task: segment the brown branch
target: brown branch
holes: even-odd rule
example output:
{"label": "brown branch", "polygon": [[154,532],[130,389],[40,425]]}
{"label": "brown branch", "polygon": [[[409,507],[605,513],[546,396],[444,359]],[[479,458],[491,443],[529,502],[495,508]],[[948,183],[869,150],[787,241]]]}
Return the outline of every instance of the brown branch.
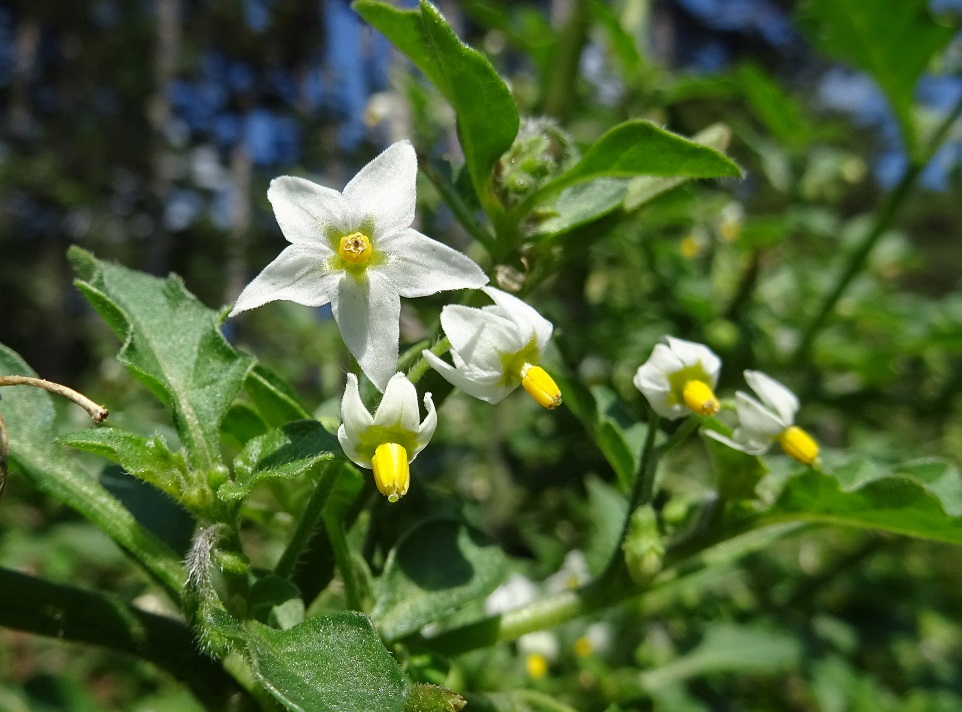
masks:
{"label": "brown branch", "polygon": [[[101,423],[106,419],[109,413],[107,408],[97,404],[82,394],[61,384],[38,378],[23,376],[0,376],[0,387],[15,385],[26,385],[41,388],[66,398],[85,409],[95,423]],[[4,429],[3,441],[6,442]]]}

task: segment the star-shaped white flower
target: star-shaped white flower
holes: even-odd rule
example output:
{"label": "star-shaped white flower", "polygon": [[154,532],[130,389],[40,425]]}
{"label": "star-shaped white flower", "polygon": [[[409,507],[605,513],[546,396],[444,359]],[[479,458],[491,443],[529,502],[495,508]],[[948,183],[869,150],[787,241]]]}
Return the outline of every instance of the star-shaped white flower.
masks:
{"label": "star-shaped white flower", "polygon": [[706,431],[709,436],[733,448],[751,455],[760,455],[768,451],[774,442],[778,441],[784,452],[803,464],[812,465],[818,459],[819,447],[815,440],[805,431],[793,423],[800,404],[794,393],[781,383],[759,371],[745,370],[744,375],[747,383],[757,395],[758,400],[741,391],[736,391],[736,410],[738,425],[734,430],[730,439],[714,431]]}
{"label": "star-shaped white flower", "polygon": [[285,238],[291,244],[242,291],[230,316],[275,300],[287,300],[314,307],[329,303],[345,343],[363,371],[382,392],[396,369],[399,345],[400,297],[420,297],[447,290],[482,287],[489,280],[469,257],[410,228],[415,212],[416,154],[409,141],[396,142],[359,171],[341,193],[298,177],[283,176],[273,180],[267,194]]}
{"label": "star-shaped white flower", "polygon": [[450,352],[454,363],[453,367],[428,350],[421,352],[429,365],[450,383],[473,397],[492,403],[498,403],[520,385],[543,407],[554,408],[561,404],[561,393],[552,378],[538,365],[553,329],[552,325],[535,310],[520,299],[492,287],[484,287],[483,291],[494,301],[494,305],[478,308],[455,305],[444,306],[440,317],[443,330],[451,344]]}
{"label": "star-shaped white flower", "polygon": [[718,411],[719,403],[713,391],[717,383],[722,361],[704,345],[668,336],[666,344],[657,344],[648,360],[638,368],[633,383],[645,396],[654,411],[660,416],[671,419],[678,419],[694,412],[703,415],[712,415]]}
{"label": "star-shaped white flower", "polygon": [[409,465],[429,442],[437,426],[437,415],[430,393],[424,394],[425,418],[421,422],[416,389],[403,373],[396,373],[388,382],[380,403],[372,416],[361,400],[356,376],[349,373],[341,407],[342,423],[338,430],[338,439],[346,455],[359,466],[373,470],[378,490],[393,502],[406,493],[409,485]]}

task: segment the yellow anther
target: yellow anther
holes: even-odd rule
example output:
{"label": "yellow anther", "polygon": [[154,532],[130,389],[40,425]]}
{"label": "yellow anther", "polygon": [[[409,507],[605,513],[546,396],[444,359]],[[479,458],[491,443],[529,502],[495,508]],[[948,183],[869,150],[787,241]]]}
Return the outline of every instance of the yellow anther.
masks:
{"label": "yellow anther", "polygon": [[736,221],[724,221],[720,227],[720,234],[724,240],[730,242],[736,239],[741,232],[741,223]]}
{"label": "yellow anther", "polygon": [[690,260],[698,256],[701,251],[701,248],[697,239],[692,235],[688,235],[680,242],[679,249],[683,257]]}
{"label": "yellow anther", "polygon": [[683,399],[686,405],[694,412],[700,415],[713,415],[717,413],[719,409],[719,402],[709,385],[704,382],[699,380],[690,380],[685,385],[682,394]]}
{"label": "yellow anther", "polygon": [[371,243],[367,236],[358,232],[340,238],[339,255],[346,263],[353,265],[362,265],[368,262],[372,253]]}
{"label": "yellow anther", "polygon": [[526,669],[528,674],[531,679],[536,680],[542,679],[548,673],[548,662],[544,655],[538,653],[528,654],[526,661]]}
{"label": "yellow anther", "polygon": [[377,487],[380,492],[387,497],[390,502],[395,502],[408,491],[410,478],[408,456],[405,448],[397,443],[384,443],[377,447],[371,463]]}
{"label": "yellow anther", "polygon": [[548,409],[553,409],[562,404],[562,398],[560,389],[548,373],[540,367],[525,364],[521,371],[522,385],[528,394],[540,405]]}
{"label": "yellow anther", "polygon": [[575,642],[573,647],[576,655],[581,658],[587,658],[592,652],[592,647],[590,642],[587,637],[581,635]]}
{"label": "yellow anther", "polygon": [[818,459],[819,447],[816,441],[802,428],[793,425],[782,432],[777,439],[783,451],[792,458],[805,465],[811,465]]}

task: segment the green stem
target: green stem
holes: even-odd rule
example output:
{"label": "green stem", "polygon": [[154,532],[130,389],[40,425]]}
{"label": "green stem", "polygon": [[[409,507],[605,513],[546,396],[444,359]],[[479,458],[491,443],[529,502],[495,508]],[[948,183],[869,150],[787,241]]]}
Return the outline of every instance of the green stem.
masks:
{"label": "green stem", "polygon": [[321,463],[317,467],[321,472],[312,494],[298,522],[293,535],[275,567],[274,573],[283,578],[288,578],[292,575],[298,560],[311,537],[330,494],[343,467],[341,463],[336,461],[326,461]]}
{"label": "green stem", "polygon": [[570,6],[570,13],[558,36],[555,54],[553,58],[553,70],[549,76],[549,83],[545,93],[544,113],[562,120],[566,118],[572,107],[576,98],[575,83],[579,74],[580,57],[586,43],[590,16],[587,0],[575,0]]}
{"label": "green stem", "polygon": [[362,610],[362,603],[361,588],[341,521],[333,518],[325,517],[325,524],[335,557],[337,567],[340,572],[345,594],[346,607],[350,610]]}
{"label": "green stem", "polygon": [[809,356],[815,339],[854,278],[861,272],[865,262],[883,234],[888,230],[898,212],[913,189],[922,170],[941,145],[951,127],[962,114],[962,99],[960,99],[934,133],[926,151],[922,151],[912,163],[896,187],[887,197],[871,226],[849,258],[845,267],[837,278],[833,287],[822,301],[813,318],[804,330],[798,345],[790,359],[791,364],[799,364]]}
{"label": "green stem", "polygon": [[493,255],[495,251],[495,239],[475,218],[470,209],[462,199],[453,185],[425,160],[419,160],[419,169],[433,184],[458,221],[472,237],[480,243],[489,254]]}
{"label": "green stem", "polygon": [[[408,372],[408,380],[414,385],[423,377],[430,367],[426,359],[422,356],[411,368]],[[436,356],[440,356],[444,354],[450,349],[451,345],[448,338],[444,337],[439,342],[429,349],[431,353]]]}
{"label": "green stem", "polygon": [[659,456],[667,452],[677,446],[685,440],[698,429],[701,424],[700,420],[694,416],[690,416],[684,420],[682,424],[658,447]]}
{"label": "green stem", "polygon": [[0,569],[0,626],[71,641],[101,646],[119,652],[135,655],[156,665],[186,684],[207,709],[237,712],[260,709],[240,685],[228,675],[218,663],[200,652],[192,632],[182,623],[168,616],[152,614],[130,605],[118,596],[57,584],[6,569]]}

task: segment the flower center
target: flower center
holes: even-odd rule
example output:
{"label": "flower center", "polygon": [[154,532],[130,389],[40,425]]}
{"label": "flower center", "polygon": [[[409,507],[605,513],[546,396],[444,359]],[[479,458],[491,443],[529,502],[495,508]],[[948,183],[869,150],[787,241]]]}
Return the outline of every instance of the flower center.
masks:
{"label": "flower center", "polygon": [[802,464],[811,465],[816,461],[819,453],[819,447],[816,441],[802,428],[792,425],[776,437],[782,449],[788,455]]}
{"label": "flower center", "polygon": [[371,464],[378,489],[391,502],[395,502],[408,491],[410,478],[408,457],[406,449],[402,445],[395,443],[383,443],[376,448]]}
{"label": "flower center", "polygon": [[690,380],[685,385],[682,392],[682,397],[686,405],[694,412],[700,415],[713,415],[717,413],[719,409],[719,403],[710,386],[703,381],[699,380]]}
{"label": "flower center", "polygon": [[367,263],[371,257],[372,253],[372,248],[369,238],[361,232],[356,232],[340,238],[338,254],[344,261],[350,265],[363,265]]}
{"label": "flower center", "polygon": [[540,405],[548,409],[553,409],[562,404],[562,398],[560,389],[548,373],[540,367],[525,363],[521,370],[522,385],[528,394]]}

